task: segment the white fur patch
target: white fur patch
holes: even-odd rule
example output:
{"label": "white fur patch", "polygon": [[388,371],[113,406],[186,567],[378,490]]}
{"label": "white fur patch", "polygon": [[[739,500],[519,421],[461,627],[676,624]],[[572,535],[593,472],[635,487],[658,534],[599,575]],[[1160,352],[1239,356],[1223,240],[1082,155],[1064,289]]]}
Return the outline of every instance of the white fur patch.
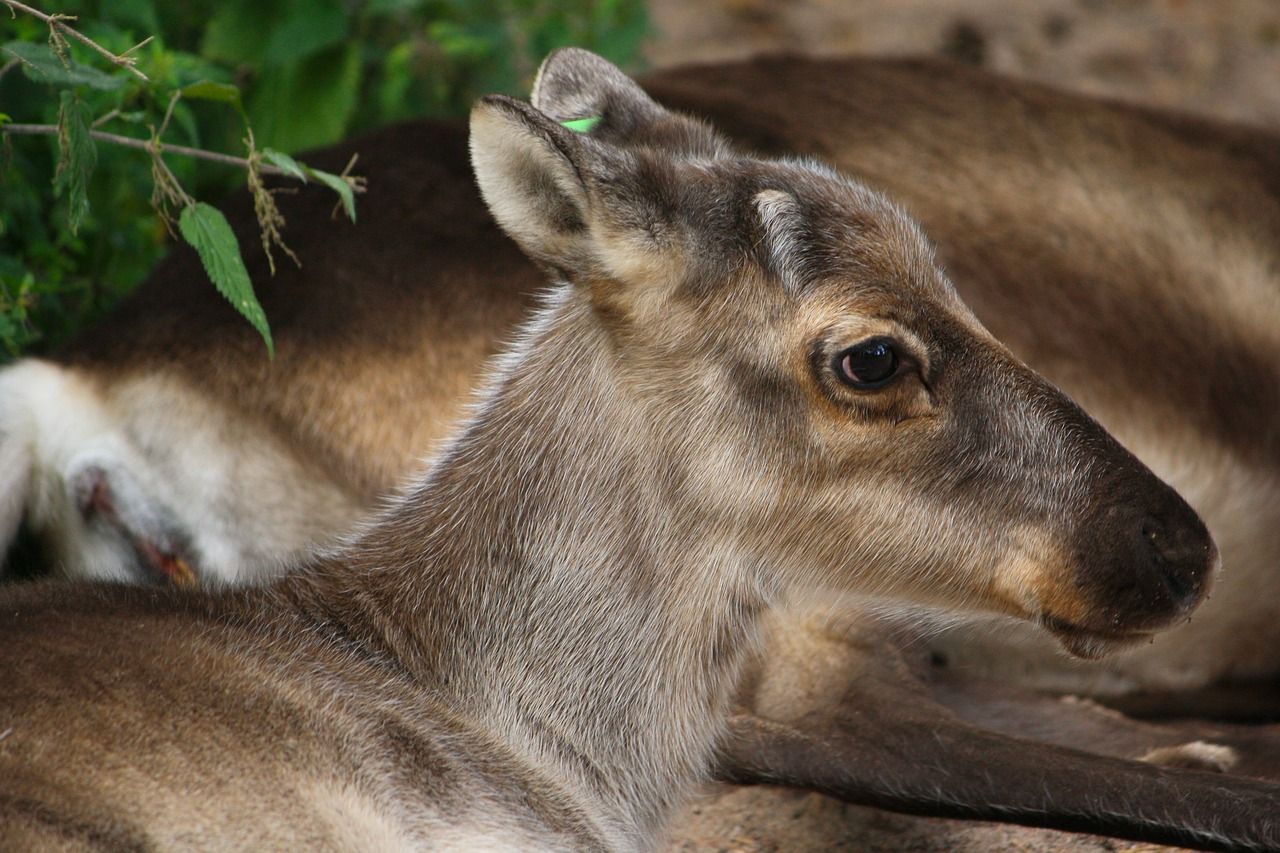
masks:
{"label": "white fur patch", "polygon": [[6,494],[4,520],[10,537],[23,511],[36,530],[54,531],[56,569],[68,574],[120,580],[136,580],[132,551],[114,537],[96,533],[85,523],[66,488],[68,472],[85,460],[109,457],[132,463],[136,461],[114,427],[98,395],[83,381],[67,370],[43,361],[25,360],[0,371],[0,417],[4,432],[0,454],[5,484],[15,488]]}
{"label": "white fur patch", "polygon": [[25,512],[29,524],[53,544],[53,569],[64,576],[140,582],[148,578],[131,543],[115,527],[82,514],[75,494],[90,470],[102,471],[109,485],[121,522],[144,537],[170,530],[179,534],[203,581],[250,583],[266,579],[309,552],[312,544],[331,540],[362,517],[362,508],[321,475],[303,468],[279,441],[259,427],[158,371],[96,387],[88,378],[47,362],[27,360],[0,371],[0,483],[10,486],[0,505],[1,534]]}
{"label": "white fur patch", "polygon": [[802,221],[796,200],[791,194],[777,190],[764,190],[755,195],[755,202],[764,233],[772,270],[788,290],[795,292],[799,290],[801,282],[802,242]]}
{"label": "white fur patch", "polygon": [[1194,741],[1179,745],[1152,749],[1137,760],[1161,766],[1203,770],[1222,773],[1229,772],[1239,761],[1239,754],[1231,747],[1199,741]]}

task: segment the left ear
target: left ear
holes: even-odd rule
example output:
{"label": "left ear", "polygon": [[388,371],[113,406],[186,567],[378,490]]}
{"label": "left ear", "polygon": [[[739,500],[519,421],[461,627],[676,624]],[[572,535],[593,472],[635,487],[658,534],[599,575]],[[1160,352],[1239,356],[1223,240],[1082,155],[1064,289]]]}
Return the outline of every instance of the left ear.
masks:
{"label": "left ear", "polygon": [[500,96],[489,96],[478,102],[471,115],[471,155],[481,193],[501,227],[534,259],[571,281],[610,280],[638,286],[654,280],[654,270],[668,270],[684,255],[679,239],[671,239],[671,208],[663,199],[675,195],[670,165],[660,153],[647,154],[640,169],[637,156],[567,129],[528,104]]}
{"label": "left ear", "polygon": [[500,226],[534,259],[561,269],[577,269],[590,262],[589,200],[586,176],[595,165],[596,153],[587,149],[585,142],[526,104],[500,95],[483,98],[472,111],[470,143],[472,161],[481,193]]}

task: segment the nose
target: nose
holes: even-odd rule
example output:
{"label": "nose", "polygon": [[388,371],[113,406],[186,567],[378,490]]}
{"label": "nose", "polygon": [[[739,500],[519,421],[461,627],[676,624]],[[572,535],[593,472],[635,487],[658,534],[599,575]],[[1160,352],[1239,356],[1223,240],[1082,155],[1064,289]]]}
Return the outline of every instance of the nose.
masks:
{"label": "nose", "polygon": [[1149,569],[1156,581],[1162,585],[1172,607],[1179,611],[1188,611],[1198,603],[1204,593],[1209,574],[1217,561],[1216,547],[1197,516],[1190,525],[1185,519],[1163,521],[1148,515],[1137,526],[1138,541],[1136,550],[1146,552]]}
{"label": "nose", "polygon": [[1130,499],[1103,512],[1101,533],[1115,544],[1101,566],[1102,574],[1093,576],[1104,581],[1095,593],[1104,619],[1111,624],[1137,630],[1158,629],[1188,615],[1205,598],[1218,557],[1216,547],[1206,527],[1192,508],[1170,488],[1152,477],[1142,497],[1131,495]]}

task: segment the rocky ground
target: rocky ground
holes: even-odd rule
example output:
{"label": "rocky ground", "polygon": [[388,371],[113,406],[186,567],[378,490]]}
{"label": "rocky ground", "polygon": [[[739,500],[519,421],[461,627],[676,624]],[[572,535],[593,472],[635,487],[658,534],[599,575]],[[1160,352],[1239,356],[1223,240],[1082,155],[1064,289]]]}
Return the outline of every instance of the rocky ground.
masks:
{"label": "rocky ground", "polygon": [[[648,60],[656,66],[740,58],[764,52],[805,52],[815,54],[932,54],[1080,91],[1280,127],[1280,4],[1272,0],[703,0],[652,0],[651,12],[658,34],[649,47]],[[1165,849],[1092,837],[989,824],[913,818],[842,804],[818,795],[770,789],[737,789],[722,787],[691,807],[670,842],[672,851],[812,852],[832,850],[907,853],[970,853],[1143,851]]]}

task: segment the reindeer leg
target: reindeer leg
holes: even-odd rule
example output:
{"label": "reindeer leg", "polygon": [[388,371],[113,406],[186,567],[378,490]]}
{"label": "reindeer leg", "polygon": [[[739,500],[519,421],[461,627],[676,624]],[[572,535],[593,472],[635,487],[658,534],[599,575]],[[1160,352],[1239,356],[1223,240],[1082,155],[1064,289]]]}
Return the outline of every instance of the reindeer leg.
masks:
{"label": "reindeer leg", "polygon": [[1157,764],[1228,772],[1245,776],[1280,780],[1280,725],[1240,725],[1203,720],[1151,721],[1131,718],[1113,708],[1088,699],[1047,695],[993,681],[942,671],[924,677],[931,697],[965,722],[982,729],[1017,738],[1028,739],[1118,758],[1139,759]]}
{"label": "reindeer leg", "polygon": [[1106,699],[1103,703],[1132,717],[1147,719],[1162,719],[1194,717],[1241,722],[1280,722],[1280,683],[1273,680],[1255,681],[1226,682],[1191,691],[1147,691]]}
{"label": "reindeer leg", "polygon": [[153,580],[183,587],[195,587],[198,580],[186,535],[173,513],[147,493],[125,467],[112,458],[93,455],[75,459],[66,474],[66,486],[74,504],[87,522],[102,525],[116,532],[132,549],[140,566],[149,572]]}
{"label": "reindeer leg", "polygon": [[911,712],[897,706],[889,718],[860,709],[837,725],[787,725],[744,714],[733,719],[720,766],[720,779],[740,784],[774,784],[808,788],[845,801],[911,814],[1008,822],[1029,826],[1108,835],[1133,840],[1225,851],[1280,849],[1280,785],[1199,771],[1167,768],[1006,737],[938,714]]}
{"label": "reindeer leg", "polygon": [[[742,700],[752,711],[734,718],[723,751],[720,779],[741,784],[776,784],[806,788],[849,802],[918,815],[992,820],[1044,828],[1089,832],[1136,840],[1224,850],[1280,849],[1280,784],[1128,760],[1201,739],[1233,747],[1240,772],[1280,772],[1280,740],[1269,731],[1205,724],[1162,726],[1131,720],[1086,700],[1066,700],[962,676],[930,665],[921,649],[865,614],[834,623],[830,617],[806,618],[791,614],[774,626],[771,653],[744,686]],[[1152,758],[1181,758],[1177,749]],[[1091,754],[1070,747],[1082,747],[1110,754]]]}

